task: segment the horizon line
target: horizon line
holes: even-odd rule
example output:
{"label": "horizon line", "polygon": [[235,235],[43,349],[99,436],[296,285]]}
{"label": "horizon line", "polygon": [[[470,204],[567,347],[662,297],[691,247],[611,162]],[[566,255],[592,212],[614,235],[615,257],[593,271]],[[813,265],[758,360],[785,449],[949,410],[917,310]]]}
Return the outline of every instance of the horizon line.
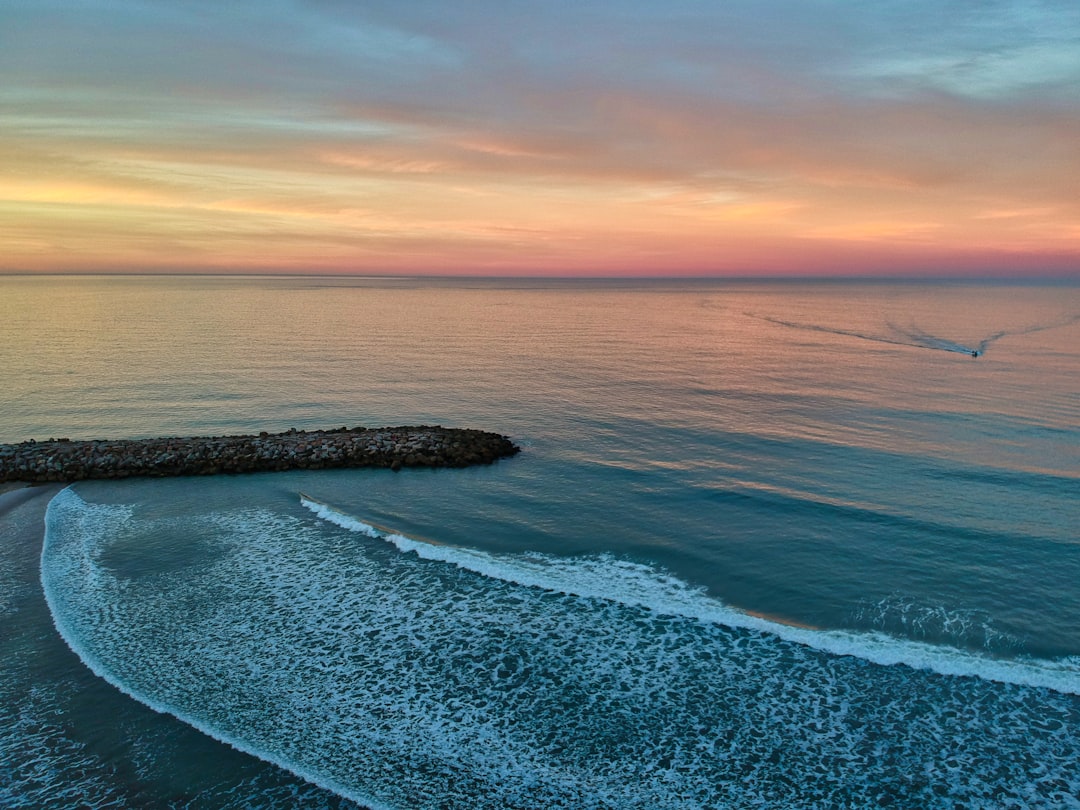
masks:
{"label": "horizon line", "polygon": [[923,273],[855,274],[810,274],[778,273],[744,274],[584,274],[510,273],[380,273],[315,271],[307,272],[214,270],[161,271],[149,270],[44,270],[32,271],[0,269],[0,277],[8,278],[47,277],[101,277],[276,278],[331,278],[377,280],[438,280],[445,281],[462,280],[579,281],[653,281],[810,282],[957,282],[1080,283],[1080,271],[1033,275],[995,274],[927,274]]}

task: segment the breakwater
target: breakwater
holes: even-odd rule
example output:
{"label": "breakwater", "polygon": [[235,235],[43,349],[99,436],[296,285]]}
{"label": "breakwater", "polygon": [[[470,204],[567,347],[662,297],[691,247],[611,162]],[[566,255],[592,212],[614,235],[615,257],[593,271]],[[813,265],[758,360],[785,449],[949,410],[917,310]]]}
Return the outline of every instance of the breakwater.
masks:
{"label": "breakwater", "polygon": [[406,426],[378,428],[361,427],[311,431],[292,429],[283,433],[233,436],[79,441],[56,439],[0,445],[0,480],[36,483],[151,476],[182,476],[351,467],[381,467],[397,471],[403,467],[460,467],[483,464],[516,454],[520,449],[504,436],[484,431],[433,426]]}

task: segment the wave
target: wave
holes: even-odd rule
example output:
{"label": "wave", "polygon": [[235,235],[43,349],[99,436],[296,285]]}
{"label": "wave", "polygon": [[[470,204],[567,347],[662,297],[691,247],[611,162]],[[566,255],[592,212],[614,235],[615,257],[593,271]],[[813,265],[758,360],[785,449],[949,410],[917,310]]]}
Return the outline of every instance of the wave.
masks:
{"label": "wave", "polygon": [[[253,745],[241,735],[230,733],[217,724],[211,723],[173,702],[158,699],[152,692],[134,685],[130,679],[118,675],[114,666],[97,653],[91,639],[78,627],[79,611],[64,586],[66,577],[75,572],[57,561],[51,553],[62,523],[73,519],[78,523],[90,523],[103,514],[111,524],[128,521],[135,510],[129,505],[94,505],[85,501],[68,485],[48,503],[45,520],[46,530],[42,551],[40,577],[44,597],[57,633],[89,670],[127,696],[161,714],[172,716],[217,741],[290,772],[310,783],[343,797],[362,803],[373,810],[396,810],[392,806],[379,802],[349,786],[299,764],[294,760],[264,746]],[[94,532],[79,532],[82,547],[76,559],[83,575],[98,588],[103,577],[94,562],[99,558],[102,548]],[[102,605],[100,610],[108,611],[110,606]]]}
{"label": "wave", "polygon": [[[50,503],[40,573],[55,624],[69,645],[94,671],[140,702],[372,809],[587,810],[773,806],[935,806],[941,784],[963,806],[1062,807],[1080,788],[1073,764],[1080,750],[1080,702],[1072,695],[995,684],[978,678],[945,678],[918,668],[875,666],[850,655],[835,655],[779,638],[801,630],[733,612],[681,581],[646,566],[610,558],[562,559],[538,554],[502,555],[425,543],[304,497],[304,506],[319,517],[292,515],[258,504],[174,515],[122,505],[93,505],[66,489]],[[152,564],[160,550],[193,543],[189,565],[160,569]],[[920,763],[920,781],[909,779],[911,761]]]}
{"label": "wave", "polygon": [[[884,632],[823,629],[787,624],[730,607],[696,587],[652,567],[607,555],[563,559],[535,552],[507,555],[421,541],[367,522],[303,494],[300,502],[318,517],[345,529],[389,542],[400,551],[462,568],[500,581],[577,597],[615,601],[627,606],[645,608],[659,614],[689,618],[734,629],[757,631],[831,654],[856,657],[879,665],[902,665],[950,676],[971,676],[994,682],[1051,689],[1060,693],[1080,695],[1080,657],[1072,656],[1056,660],[1027,658],[1004,659],[897,637]],[[926,608],[919,619],[907,605],[896,625],[905,628],[908,618],[922,627],[935,622],[939,627],[957,626],[969,638],[973,621],[966,612],[949,612],[942,608]]]}

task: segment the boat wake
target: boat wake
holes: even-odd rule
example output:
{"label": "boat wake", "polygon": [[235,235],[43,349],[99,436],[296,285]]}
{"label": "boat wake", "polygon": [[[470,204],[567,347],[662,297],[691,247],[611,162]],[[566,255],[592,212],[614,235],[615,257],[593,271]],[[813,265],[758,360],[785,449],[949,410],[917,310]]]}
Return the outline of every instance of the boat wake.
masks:
{"label": "boat wake", "polygon": [[904,327],[892,322],[886,324],[890,332],[883,334],[869,333],[829,326],[793,321],[747,312],[748,317],[795,329],[852,337],[873,342],[957,353],[975,357],[984,355],[991,345],[1005,337],[1025,335],[1065,327],[1080,322],[1080,315],[1075,315],[1059,321],[1016,329],[996,332],[970,344],[931,334],[915,326]]}

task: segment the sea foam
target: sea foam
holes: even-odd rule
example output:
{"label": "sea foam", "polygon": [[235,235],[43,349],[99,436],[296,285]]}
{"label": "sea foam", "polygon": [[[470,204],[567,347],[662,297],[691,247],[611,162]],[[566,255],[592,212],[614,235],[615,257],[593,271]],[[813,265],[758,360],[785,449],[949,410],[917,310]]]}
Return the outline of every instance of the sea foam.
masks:
{"label": "sea foam", "polygon": [[748,614],[731,607],[679,579],[649,566],[605,555],[564,559],[537,553],[503,555],[421,541],[365,522],[358,518],[303,495],[300,502],[319,517],[346,529],[390,542],[402,552],[412,552],[425,559],[449,563],[494,579],[581,597],[611,600],[630,606],[647,608],[660,614],[687,617],[724,626],[761,632],[832,654],[853,656],[881,665],[905,665],[951,676],[971,676],[1004,683],[1045,688],[1068,694],[1080,694],[1080,658],[1070,657],[1057,660],[991,658],[963,650],[899,638],[885,633],[816,629],[791,625]]}
{"label": "sea foam", "polygon": [[[215,737],[373,808],[535,808],[687,810],[732,806],[937,806],[944,796],[966,807],[1067,807],[1080,790],[1080,709],[1074,696],[971,678],[945,678],[923,669],[875,666],[859,656],[830,654],[799,640],[821,634],[738,614],[679,581],[640,564],[608,558],[564,559],[541,555],[499,555],[420,542],[305,499],[321,518],[254,507],[159,518],[124,505],[90,505],[69,489],[51,502],[40,574],[57,629],[93,670],[148,706],[174,715]],[[155,537],[213,539],[213,552],[171,569],[129,564],[133,553],[154,554]]]}

